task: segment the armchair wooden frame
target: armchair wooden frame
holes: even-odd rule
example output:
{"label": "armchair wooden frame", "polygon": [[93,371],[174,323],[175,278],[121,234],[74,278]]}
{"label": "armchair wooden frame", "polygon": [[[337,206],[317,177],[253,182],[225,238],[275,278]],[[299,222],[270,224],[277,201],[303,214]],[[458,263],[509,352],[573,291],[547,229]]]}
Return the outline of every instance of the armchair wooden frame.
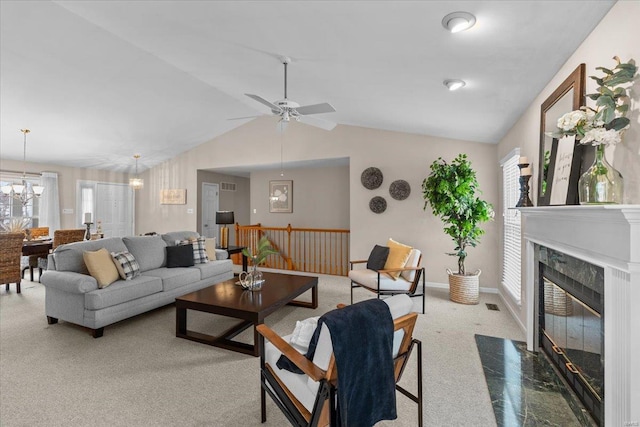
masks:
{"label": "armchair wooden frame", "polygon": [[[326,426],[336,425],[336,404],[337,382],[338,373],[334,358],[332,354],[326,371],[322,370],[267,326],[262,324],[255,328],[260,336],[259,340],[261,359],[261,423],[266,422],[266,393],[270,396],[293,426],[307,427]],[[413,312],[394,320],[394,331],[404,329],[404,335],[397,355],[394,360],[394,372],[397,390],[418,405],[418,426],[423,427],[422,354],[422,342],[412,337],[418,313]],[[265,362],[265,339],[269,341],[294,364],[313,380],[320,383],[313,407],[310,413],[279,379],[270,365]],[[413,394],[398,384],[415,345],[417,349],[417,394]],[[338,308],[345,307],[341,303]]]}
{"label": "armchair wooden frame", "polygon": [[[399,294],[407,294],[410,298],[421,297],[422,301],[422,314],[425,314],[425,268],[420,266],[421,262],[422,256],[421,254],[416,267],[411,267],[392,269],[377,270],[377,288],[373,288],[364,284],[358,282],[351,279],[351,304],[353,304],[353,292],[354,288],[361,287],[369,291],[377,294],[379,300],[381,295],[393,296]],[[408,290],[380,290],[380,275],[393,272],[403,272],[405,271],[416,271],[414,278]],[[350,261],[350,270],[354,270],[354,265],[366,263],[369,261],[367,260],[357,260],[353,261]],[[422,283],[422,293],[416,293],[420,280]]]}

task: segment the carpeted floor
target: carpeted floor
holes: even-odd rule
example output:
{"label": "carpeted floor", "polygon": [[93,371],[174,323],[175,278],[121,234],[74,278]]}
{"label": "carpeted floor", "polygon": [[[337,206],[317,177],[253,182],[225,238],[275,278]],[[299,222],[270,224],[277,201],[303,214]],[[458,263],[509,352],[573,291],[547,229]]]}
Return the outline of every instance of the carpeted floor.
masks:
{"label": "carpeted floor", "polygon": [[[94,339],[86,329],[64,322],[48,326],[44,312],[44,288],[41,284],[23,280],[22,295],[0,289],[0,425],[5,426],[135,426],[175,425],[196,426],[259,426],[259,359],[181,339],[175,337],[175,307],[167,306],[105,328],[104,338]],[[496,422],[474,338],[475,333],[523,341],[523,334],[496,295],[482,294],[480,305],[468,306],[449,302],[447,290],[427,289],[426,314],[419,316],[415,336],[423,342],[424,389],[424,409],[425,425],[469,426],[495,426]],[[319,294],[320,304],[317,310],[286,306],[267,318],[267,324],[283,335],[291,332],[297,320],[324,313],[340,302],[349,303],[349,281],[344,277],[320,276]],[[189,312],[189,329],[215,332],[223,330],[230,320],[219,316]],[[398,420],[381,422],[379,426],[415,426],[418,422],[416,404],[398,394]],[[275,405],[268,400],[266,426],[284,426],[288,424]],[[412,359],[401,382],[408,389],[415,390],[415,363]],[[357,289],[356,300],[369,298],[371,294]],[[489,311],[484,303],[496,303],[501,311]],[[416,311],[421,311],[419,299],[415,299]],[[239,337],[251,339],[249,330]]]}

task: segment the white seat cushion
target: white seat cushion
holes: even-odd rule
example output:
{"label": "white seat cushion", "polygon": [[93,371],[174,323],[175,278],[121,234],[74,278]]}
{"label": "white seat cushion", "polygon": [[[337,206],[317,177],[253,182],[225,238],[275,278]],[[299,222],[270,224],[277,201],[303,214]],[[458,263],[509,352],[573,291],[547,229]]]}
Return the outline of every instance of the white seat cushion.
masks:
{"label": "white seat cushion", "polygon": [[[355,270],[350,270],[348,274],[349,279],[361,285],[375,290],[378,289],[378,272],[373,270],[363,269],[359,269]],[[410,289],[412,282],[406,280],[401,274],[396,281],[394,280],[384,273],[380,273],[380,290],[391,291],[407,291]]]}

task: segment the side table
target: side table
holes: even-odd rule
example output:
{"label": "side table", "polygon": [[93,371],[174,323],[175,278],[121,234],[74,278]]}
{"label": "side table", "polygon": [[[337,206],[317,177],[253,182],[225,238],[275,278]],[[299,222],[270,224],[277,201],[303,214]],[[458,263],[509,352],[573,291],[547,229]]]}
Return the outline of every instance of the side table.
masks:
{"label": "side table", "polygon": [[248,259],[242,252],[243,249],[245,249],[245,246],[231,246],[231,245],[226,248],[218,247],[215,248],[219,249],[223,249],[227,251],[229,255],[236,254],[242,254],[242,271],[248,271]]}

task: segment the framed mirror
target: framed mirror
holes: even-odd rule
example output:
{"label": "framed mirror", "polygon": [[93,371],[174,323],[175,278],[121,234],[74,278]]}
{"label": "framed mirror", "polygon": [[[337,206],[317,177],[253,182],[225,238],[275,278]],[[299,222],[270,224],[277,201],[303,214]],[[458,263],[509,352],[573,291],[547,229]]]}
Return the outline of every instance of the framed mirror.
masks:
{"label": "framed mirror", "polygon": [[[563,140],[561,145],[559,140],[547,134],[557,130],[557,120],[566,113],[578,109],[585,104],[585,63],[579,65],[541,105],[540,145],[538,175],[538,206],[573,204],[578,204],[577,183],[580,173],[582,153],[582,147],[578,142],[572,141],[572,150],[566,149],[567,141]],[[556,164],[561,167],[560,160],[564,168],[569,167],[569,171],[565,170],[562,174],[556,173],[556,179],[568,179],[566,195],[555,192],[552,203],[552,189]],[[563,158],[558,158],[558,146],[564,147],[561,154]]]}

